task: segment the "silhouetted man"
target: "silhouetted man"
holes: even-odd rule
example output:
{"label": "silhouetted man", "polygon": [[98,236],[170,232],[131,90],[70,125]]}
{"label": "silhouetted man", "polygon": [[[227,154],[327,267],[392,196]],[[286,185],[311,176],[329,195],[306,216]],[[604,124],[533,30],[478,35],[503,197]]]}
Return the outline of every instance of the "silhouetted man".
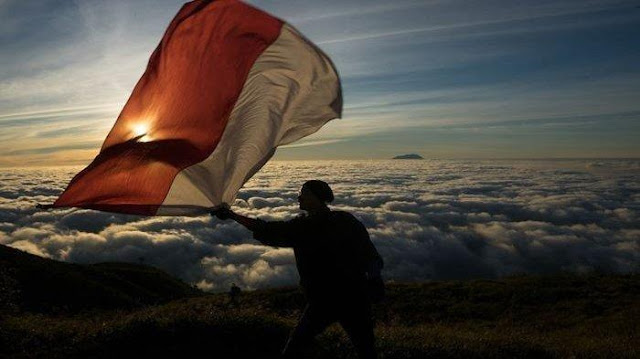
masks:
{"label": "silhouetted man", "polygon": [[380,273],[383,265],[383,261],[371,241],[364,225],[348,212],[330,210],[327,205],[334,200],[333,192],[327,183],[315,179],[305,183],[302,187],[298,197],[300,209],[306,211],[308,215],[301,215],[289,221],[278,221],[268,222],[239,215],[226,208],[211,212],[221,219],[233,219],[253,232],[254,238],[267,245],[293,248],[300,277],[300,283],[308,302],[296,327],[292,332],[283,351],[283,356],[290,358],[299,356],[318,334],[331,324],[338,321],[346,331],[355,347],[360,358],[376,358],[371,307],[371,300],[380,299],[385,292]]}

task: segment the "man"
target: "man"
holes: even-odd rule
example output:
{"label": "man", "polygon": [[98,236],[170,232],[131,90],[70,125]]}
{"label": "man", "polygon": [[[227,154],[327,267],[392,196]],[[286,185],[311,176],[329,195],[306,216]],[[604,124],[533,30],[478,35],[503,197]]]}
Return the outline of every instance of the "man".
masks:
{"label": "man", "polygon": [[268,222],[239,215],[224,207],[211,213],[222,219],[233,219],[253,232],[254,238],[267,245],[293,248],[300,277],[300,284],[307,299],[308,303],[298,324],[291,334],[283,352],[283,357],[298,357],[312,341],[314,337],[334,322],[338,321],[346,331],[355,347],[360,358],[376,358],[374,343],[373,324],[371,313],[371,301],[380,299],[385,292],[380,273],[383,266],[383,261],[371,241],[365,226],[351,214],[341,211],[333,211],[326,205],[334,200],[333,191],[326,182],[316,180],[304,182],[298,197],[300,209],[308,212],[291,220]]}

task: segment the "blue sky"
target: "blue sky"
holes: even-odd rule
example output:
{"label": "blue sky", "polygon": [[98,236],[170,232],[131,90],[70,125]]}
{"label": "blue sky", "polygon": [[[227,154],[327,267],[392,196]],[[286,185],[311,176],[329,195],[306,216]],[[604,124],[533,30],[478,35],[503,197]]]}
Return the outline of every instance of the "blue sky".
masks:
{"label": "blue sky", "polygon": [[[250,1],[295,26],[328,53],[337,66],[343,82],[345,106],[343,119],[332,121],[319,132],[295,144],[279,149],[274,159],[388,158],[401,153],[417,153],[430,158],[499,158],[640,157],[640,7],[639,1],[299,1]],[[93,158],[133,88],[166,27],[183,2],[170,0],[122,0],[34,1],[0,0],[0,166],[86,164]]]}

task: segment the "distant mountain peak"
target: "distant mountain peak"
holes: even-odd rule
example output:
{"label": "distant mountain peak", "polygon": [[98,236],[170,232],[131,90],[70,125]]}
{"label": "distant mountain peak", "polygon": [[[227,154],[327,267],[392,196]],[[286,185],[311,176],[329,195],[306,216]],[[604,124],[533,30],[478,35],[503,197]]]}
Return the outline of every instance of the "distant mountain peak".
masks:
{"label": "distant mountain peak", "polygon": [[404,155],[399,155],[392,158],[394,159],[423,159],[423,157],[417,154],[402,154]]}

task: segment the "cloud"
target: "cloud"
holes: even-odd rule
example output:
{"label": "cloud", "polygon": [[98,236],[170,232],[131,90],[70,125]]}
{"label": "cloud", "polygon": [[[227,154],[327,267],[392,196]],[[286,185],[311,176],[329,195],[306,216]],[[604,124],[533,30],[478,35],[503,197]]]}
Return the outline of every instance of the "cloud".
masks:
{"label": "cloud", "polygon": [[279,146],[280,149],[289,148],[306,147],[313,146],[317,146],[335,143],[342,142],[346,140],[340,139],[333,139],[331,140],[319,140],[313,141],[301,142],[294,144]]}
{"label": "cloud", "polygon": [[37,244],[35,244],[32,242],[25,240],[19,240],[11,243],[11,247],[21,250],[25,252],[43,257],[50,257],[47,253],[42,251]]}
{"label": "cloud", "polygon": [[[296,199],[298,188],[308,179],[317,178],[328,181],[337,196],[333,208],[353,213],[368,229],[372,240],[385,260],[384,278],[398,281],[458,278],[491,278],[519,273],[580,272],[598,270],[625,273],[640,270],[639,164],[638,160],[502,161],[432,160],[416,161],[276,161],[268,163],[240,192],[234,207],[241,214],[266,220],[287,220],[299,214]],[[0,242],[44,257],[80,263],[111,261],[141,262],[156,266],[204,289],[216,291],[227,290],[232,282],[250,289],[296,284],[298,278],[292,249],[267,247],[253,239],[251,233],[238,224],[209,217],[141,217],[77,209],[38,211],[34,204],[52,202],[80,167],[65,168],[11,169],[0,174]]]}

